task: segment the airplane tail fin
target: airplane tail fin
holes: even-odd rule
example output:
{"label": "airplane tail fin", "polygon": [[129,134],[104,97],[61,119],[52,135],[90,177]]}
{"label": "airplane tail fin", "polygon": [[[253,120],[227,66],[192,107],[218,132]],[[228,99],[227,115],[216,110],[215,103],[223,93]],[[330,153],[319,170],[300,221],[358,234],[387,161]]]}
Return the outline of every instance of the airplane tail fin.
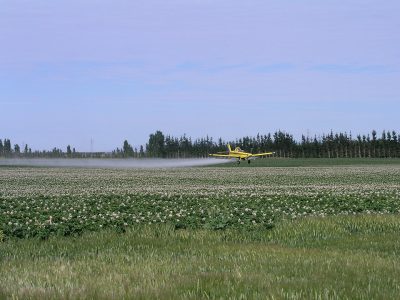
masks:
{"label": "airplane tail fin", "polygon": [[232,145],[228,144],[227,145],[229,152],[231,152],[232,151],[231,146]]}

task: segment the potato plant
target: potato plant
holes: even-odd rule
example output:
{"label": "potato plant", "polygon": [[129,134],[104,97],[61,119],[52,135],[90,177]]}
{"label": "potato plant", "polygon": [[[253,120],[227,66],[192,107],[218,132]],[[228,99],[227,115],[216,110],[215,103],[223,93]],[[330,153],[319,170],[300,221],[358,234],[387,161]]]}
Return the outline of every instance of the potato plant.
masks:
{"label": "potato plant", "polygon": [[27,238],[32,237],[46,238],[52,235],[77,235],[85,231],[95,231],[107,228],[112,228],[119,232],[124,232],[129,226],[144,224],[171,224],[176,228],[201,228],[219,230],[230,228],[250,230],[258,228],[269,229],[282,220],[316,216],[366,214],[396,214],[400,212],[400,166],[323,167],[291,168],[203,168],[143,170],[139,169],[121,170],[98,169],[36,168],[2,168],[0,175],[0,228],[7,237]]}

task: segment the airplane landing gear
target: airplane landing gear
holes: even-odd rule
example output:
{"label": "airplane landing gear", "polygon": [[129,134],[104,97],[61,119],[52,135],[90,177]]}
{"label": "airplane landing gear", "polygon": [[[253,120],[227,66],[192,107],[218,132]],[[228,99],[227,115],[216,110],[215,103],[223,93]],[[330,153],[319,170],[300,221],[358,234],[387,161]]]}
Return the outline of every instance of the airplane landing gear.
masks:
{"label": "airplane landing gear", "polygon": [[252,163],[250,162],[252,161],[248,160],[248,164]]}
{"label": "airplane landing gear", "polygon": [[237,162],[237,164],[240,164],[240,158]]}

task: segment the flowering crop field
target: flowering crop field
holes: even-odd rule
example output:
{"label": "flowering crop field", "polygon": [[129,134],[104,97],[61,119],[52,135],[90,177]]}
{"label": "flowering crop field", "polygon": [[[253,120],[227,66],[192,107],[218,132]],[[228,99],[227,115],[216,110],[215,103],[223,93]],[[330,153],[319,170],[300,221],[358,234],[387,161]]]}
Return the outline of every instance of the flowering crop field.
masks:
{"label": "flowering crop field", "polygon": [[203,229],[249,229],[260,228],[271,229],[281,220],[303,218],[309,216],[345,215],[362,214],[398,214],[400,210],[400,165],[376,165],[313,167],[228,168],[222,167],[163,169],[106,169],[0,167],[0,228],[6,238],[15,237],[24,238],[37,237],[46,238],[52,235],[76,235],[86,231],[97,231],[106,227],[122,232],[133,226],[166,223],[178,228]]}
{"label": "flowering crop field", "polygon": [[[163,169],[108,169],[0,167],[0,241],[2,232],[4,237],[0,245],[0,299],[11,299],[397,299],[400,292],[400,164],[288,167],[218,167]],[[297,160],[287,164],[304,163]]]}

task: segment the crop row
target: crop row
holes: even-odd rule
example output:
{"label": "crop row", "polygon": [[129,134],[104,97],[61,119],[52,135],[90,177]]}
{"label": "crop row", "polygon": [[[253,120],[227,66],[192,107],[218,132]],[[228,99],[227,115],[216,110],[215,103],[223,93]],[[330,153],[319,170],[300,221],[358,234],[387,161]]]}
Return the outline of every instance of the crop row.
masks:
{"label": "crop row", "polygon": [[202,168],[167,170],[107,170],[85,169],[5,168],[0,170],[0,228],[7,237],[47,237],[54,234],[59,235],[79,234],[83,231],[95,231],[104,228],[114,228],[119,231],[124,231],[126,227],[136,224],[152,224],[165,223],[172,224],[177,228],[207,228],[214,229],[235,228],[270,228],[280,220],[311,216],[343,215],[363,213],[368,214],[400,213],[400,167],[392,166],[386,167],[367,166],[354,168],[256,168],[248,169]]}
{"label": "crop row", "polygon": [[176,169],[142,170],[68,169],[64,168],[0,168],[0,196],[4,198],[47,196],[110,194],[143,194],[208,195],[212,196],[229,193],[234,197],[251,194],[264,195],[296,195],[328,193],[343,194],[359,194],[379,192],[400,191],[400,166],[394,165],[387,166],[337,167],[291,168],[198,168]]}
{"label": "crop row", "polygon": [[249,227],[261,227],[270,228],[274,226],[275,222],[283,218],[295,218],[310,216],[344,215],[362,213],[400,213],[400,194],[373,194],[366,197],[350,195],[344,195],[339,197],[335,195],[323,194],[312,196],[283,196],[261,197],[256,195],[244,198],[193,196],[178,196],[174,195],[160,196],[138,195],[128,194],[126,195],[110,195],[46,197],[9,199],[0,199],[2,213],[0,218],[5,236],[28,237],[40,236],[46,237],[52,234],[67,235],[80,233],[85,230],[92,231],[110,227],[122,231],[127,226],[135,224],[147,224],[166,223],[173,224],[177,228],[201,228],[222,229],[228,227],[238,228]]}

